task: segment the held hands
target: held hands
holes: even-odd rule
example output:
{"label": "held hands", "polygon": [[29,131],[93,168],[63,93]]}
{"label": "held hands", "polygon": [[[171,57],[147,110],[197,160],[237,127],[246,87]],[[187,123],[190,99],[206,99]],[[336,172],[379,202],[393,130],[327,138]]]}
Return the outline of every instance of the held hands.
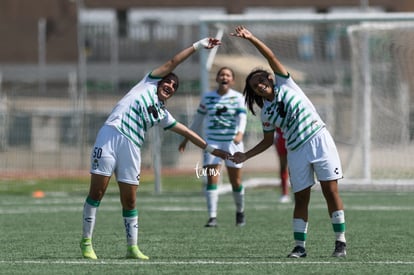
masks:
{"label": "held hands", "polygon": [[211,152],[210,153],[225,160],[230,160],[237,164],[244,162],[247,158],[245,154],[241,152],[237,152],[233,155],[225,151],[219,149],[215,149]]}
{"label": "held hands", "polygon": [[212,38],[208,37],[210,38],[205,38],[198,41],[193,44],[193,46],[196,51],[202,48],[209,49],[211,49],[215,47],[216,46],[221,45],[221,41],[218,39]]}
{"label": "held hands", "polygon": [[214,151],[210,153],[225,160],[228,159],[230,159],[231,155],[231,154],[225,151],[218,149],[214,149]]}
{"label": "held hands", "polygon": [[247,158],[245,154],[241,152],[236,152],[235,154],[227,158],[237,164],[241,163],[247,160]]}

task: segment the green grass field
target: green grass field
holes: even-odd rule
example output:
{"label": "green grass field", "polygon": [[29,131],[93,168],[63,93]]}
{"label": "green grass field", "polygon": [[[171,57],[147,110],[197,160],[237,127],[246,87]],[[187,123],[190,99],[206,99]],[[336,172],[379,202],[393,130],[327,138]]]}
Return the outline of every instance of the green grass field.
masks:
{"label": "green grass field", "polygon": [[[341,190],[346,209],[348,256],[343,259],[330,258],[334,243],[333,232],[322,195],[318,188],[313,191],[310,209],[310,220],[307,245],[308,257],[303,259],[287,259],[287,255],[293,247],[291,225],[292,205],[278,204],[279,191],[271,187],[246,190],[246,227],[235,228],[235,212],[231,194],[220,195],[218,219],[219,228],[204,228],[207,216],[204,198],[201,193],[200,184],[185,177],[164,178],[163,195],[154,195],[150,177],[143,181],[138,194],[138,206],[140,221],[139,242],[141,250],[150,257],[149,261],[125,260],[125,238],[116,183],[112,183],[99,209],[94,238],[94,248],[100,260],[95,261],[82,259],[79,248],[82,208],[88,186],[88,179],[62,180],[0,181],[0,274],[199,274],[414,274],[414,218],[414,191],[361,191]],[[40,199],[32,198],[32,191],[41,189],[47,195]]]}

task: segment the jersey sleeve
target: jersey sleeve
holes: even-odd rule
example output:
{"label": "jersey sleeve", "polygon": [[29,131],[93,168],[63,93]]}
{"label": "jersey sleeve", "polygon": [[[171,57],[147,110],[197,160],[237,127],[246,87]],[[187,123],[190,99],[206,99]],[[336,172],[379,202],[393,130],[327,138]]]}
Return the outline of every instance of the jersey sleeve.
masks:
{"label": "jersey sleeve", "polygon": [[164,109],[165,113],[165,115],[164,119],[161,120],[159,124],[165,130],[167,130],[173,127],[177,122],[175,118],[171,115],[167,109]]}
{"label": "jersey sleeve", "polygon": [[202,128],[204,120],[204,115],[203,115],[198,112],[195,113],[197,114],[195,114],[191,125],[190,128],[192,130],[198,134],[200,135],[202,131]]}
{"label": "jersey sleeve", "polygon": [[301,89],[296,83],[293,79],[289,73],[287,76],[285,76],[277,74],[275,74],[276,82],[276,84],[277,82],[279,87],[283,85],[285,85],[296,90],[296,91],[300,91],[303,93]]}
{"label": "jersey sleeve", "polygon": [[239,113],[243,113],[247,114],[247,109],[245,105],[245,101],[243,96],[239,95],[241,96],[238,96],[238,100],[237,109],[236,111],[239,115]]}
{"label": "jersey sleeve", "polygon": [[206,115],[208,111],[207,108],[206,96],[205,95],[207,94],[204,94],[201,99],[197,109],[197,113],[202,115]]}
{"label": "jersey sleeve", "polygon": [[236,108],[237,120],[236,118],[237,124],[237,131],[243,133],[244,133],[247,125],[247,109],[245,105],[245,101],[244,98],[239,92],[235,91],[237,93],[241,95],[239,96],[238,97],[238,103]]}

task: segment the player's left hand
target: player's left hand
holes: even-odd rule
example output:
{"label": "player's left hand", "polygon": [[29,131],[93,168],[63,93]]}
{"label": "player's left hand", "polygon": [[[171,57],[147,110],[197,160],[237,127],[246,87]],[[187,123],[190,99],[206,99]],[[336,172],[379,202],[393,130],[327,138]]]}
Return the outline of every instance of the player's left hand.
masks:
{"label": "player's left hand", "polygon": [[194,43],[193,46],[196,51],[200,49],[200,48],[211,49],[215,47],[216,46],[221,45],[221,41],[218,39],[209,37],[200,40]]}
{"label": "player's left hand", "polygon": [[219,39],[213,38],[208,38],[208,45],[204,47],[207,49],[211,49],[215,47],[216,46],[221,45],[221,41]]}
{"label": "player's left hand", "polygon": [[231,155],[231,154],[225,151],[219,149],[215,149],[212,153],[212,154],[225,160],[229,158]]}

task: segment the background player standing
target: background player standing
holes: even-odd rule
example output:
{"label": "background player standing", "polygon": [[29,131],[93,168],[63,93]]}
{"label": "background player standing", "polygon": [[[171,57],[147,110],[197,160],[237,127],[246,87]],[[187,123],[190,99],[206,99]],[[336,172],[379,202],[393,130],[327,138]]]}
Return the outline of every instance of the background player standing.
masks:
{"label": "background player standing", "polygon": [[[244,98],[241,93],[231,88],[235,80],[235,75],[233,70],[228,67],[223,67],[218,70],[216,77],[217,89],[203,94],[192,124],[190,128],[200,134],[204,124],[204,136],[207,142],[213,147],[223,150],[232,154],[238,151],[244,151],[243,140],[243,136],[246,126],[246,108],[244,102]],[[220,177],[221,164],[223,160],[204,151],[203,162],[203,166],[207,172],[207,182],[205,194],[209,219],[205,227],[217,227],[218,190],[217,189]],[[245,191],[242,184],[242,164],[237,164],[229,160],[224,161],[232,187],[233,195],[236,207],[236,226],[245,226],[244,203]],[[184,151],[188,139],[184,139],[179,147],[180,151]]]}

